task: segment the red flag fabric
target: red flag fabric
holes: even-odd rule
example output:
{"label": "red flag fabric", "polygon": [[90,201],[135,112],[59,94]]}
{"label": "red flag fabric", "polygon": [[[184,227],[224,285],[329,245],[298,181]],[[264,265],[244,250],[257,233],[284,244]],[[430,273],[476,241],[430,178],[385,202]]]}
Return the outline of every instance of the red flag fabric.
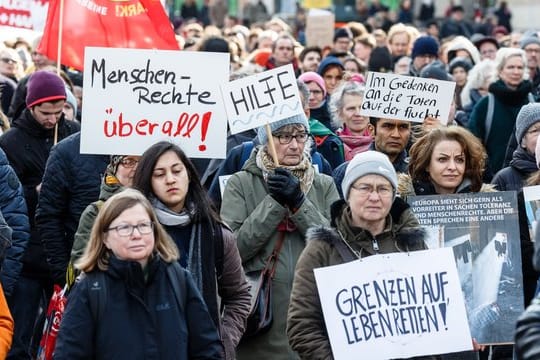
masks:
{"label": "red flag fabric", "polygon": [[86,46],[179,50],[170,22],[159,0],[50,0],[47,19],[42,39],[37,51],[58,62],[58,34],[60,27],[60,3],[64,2],[62,38],[61,43],[61,64],[83,71],[85,45]]}

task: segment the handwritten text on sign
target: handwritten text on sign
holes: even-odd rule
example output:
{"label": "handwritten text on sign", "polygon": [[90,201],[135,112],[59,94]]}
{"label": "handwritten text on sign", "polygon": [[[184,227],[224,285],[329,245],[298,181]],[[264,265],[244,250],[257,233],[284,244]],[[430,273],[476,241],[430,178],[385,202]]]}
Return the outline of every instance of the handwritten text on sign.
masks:
{"label": "handwritten text on sign", "polygon": [[362,260],[324,268],[315,269],[315,275],[324,315],[326,325],[335,360],[356,359],[360,353],[369,354],[372,359],[398,358],[466,350],[471,349],[471,339],[462,295],[453,254],[450,248],[434,250],[371,256]]}
{"label": "handwritten text on sign", "polygon": [[222,90],[230,128],[232,133],[237,133],[280,120],[303,112],[295,77],[292,65],[286,65],[278,68],[233,81],[222,86]]}
{"label": "handwritten text on sign", "polygon": [[81,144],[81,152],[100,154],[140,154],[151,145],[160,140],[168,140],[178,143],[190,157],[224,158],[226,150],[226,121],[222,118],[223,104],[219,88],[220,84],[228,81],[229,60],[226,54],[153,50],[101,48],[90,48],[85,49],[84,97],[85,107],[83,113]]}
{"label": "handwritten text on sign", "polygon": [[428,116],[438,118],[441,122],[446,123],[454,93],[455,82],[382,73],[370,72],[368,74],[361,112],[362,115],[391,119],[421,122]]}

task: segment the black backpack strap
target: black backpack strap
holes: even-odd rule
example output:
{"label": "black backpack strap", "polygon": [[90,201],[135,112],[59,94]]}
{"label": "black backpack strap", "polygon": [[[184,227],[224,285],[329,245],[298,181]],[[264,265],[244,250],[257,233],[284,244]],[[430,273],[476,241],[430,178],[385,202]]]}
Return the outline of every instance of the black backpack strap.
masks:
{"label": "black backpack strap", "polygon": [[338,238],[334,239],[333,244],[336,249],[343,260],[343,262],[349,262],[358,259],[345,244],[343,238],[342,240],[340,235]]}
{"label": "black backpack strap", "polygon": [[187,293],[186,290],[186,285],[185,270],[181,268],[180,264],[176,261],[174,261],[166,267],[169,280],[173,289],[174,294],[181,312],[185,313]]}

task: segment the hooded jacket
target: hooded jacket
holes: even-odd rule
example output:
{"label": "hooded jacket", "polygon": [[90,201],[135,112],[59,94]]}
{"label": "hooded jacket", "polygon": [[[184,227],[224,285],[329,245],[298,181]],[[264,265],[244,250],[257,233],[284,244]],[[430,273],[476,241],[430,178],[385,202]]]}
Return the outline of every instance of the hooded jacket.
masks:
{"label": "hooded jacket", "polygon": [[315,172],[312,186],[305,196],[305,200],[295,213],[289,213],[288,209],[280,204],[269,195],[262,171],[256,164],[256,155],[261,147],[253,150],[242,171],[236,173],[229,179],[223,197],[221,212],[222,219],[233,229],[236,236],[238,247],[246,273],[262,270],[279,237],[278,226],[286,217],[291,230],[285,233],[284,243],[280,252],[272,287],[273,301],[273,323],[271,329],[266,333],[242,342],[237,349],[237,359],[261,359],[286,360],[298,358],[290,348],[285,334],[287,311],[296,263],[305,245],[305,234],[308,228],[317,225],[328,225],[330,217],[329,209],[331,204],[339,198],[331,177]]}
{"label": "hooded jacket", "polygon": [[[350,209],[343,199],[332,205],[332,227],[318,227],[310,228],[307,234],[307,245],[297,264],[289,308],[287,326],[287,332],[291,346],[299,354],[302,359],[333,359],[332,352],[324,320],[313,269],[345,263],[358,257],[365,257],[378,253],[382,254],[426,249],[424,231],[420,226],[411,209],[402,199],[396,198],[387,217],[385,230],[380,234],[374,236],[365,229],[350,226],[350,222],[343,218],[350,218]],[[350,259],[344,259],[336,247],[337,242],[345,242],[358,254]],[[379,244],[379,251],[375,251],[373,247],[374,240]]]}

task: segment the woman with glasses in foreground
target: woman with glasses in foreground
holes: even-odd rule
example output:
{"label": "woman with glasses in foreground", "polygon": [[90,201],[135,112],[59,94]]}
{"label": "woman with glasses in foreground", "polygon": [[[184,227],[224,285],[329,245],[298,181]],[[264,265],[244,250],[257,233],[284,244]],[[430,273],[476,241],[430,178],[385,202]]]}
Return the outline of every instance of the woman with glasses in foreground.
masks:
{"label": "woman with glasses in foreground", "polygon": [[315,280],[313,269],[344,263],[372,255],[399,252],[404,252],[427,249],[424,240],[424,233],[408,205],[401,198],[396,198],[397,176],[392,164],[385,154],[375,151],[366,151],[355,156],[348,164],[342,184],[342,189],[345,200],[340,200],[332,205],[332,214],[331,227],[318,227],[308,230],[306,247],[299,259],[296,268],[288,315],[287,332],[291,346],[304,359],[333,359],[332,352],[324,321],[323,314]]}
{"label": "woman with glasses in foreground", "polygon": [[254,148],[243,168],[229,179],[223,195],[221,214],[225,222],[234,230],[243,264],[247,273],[261,271],[265,267],[265,263],[274,250],[279,252],[275,274],[272,283],[272,298],[273,323],[268,332],[245,340],[238,346],[237,359],[264,359],[281,360],[296,359],[297,355],[290,349],[285,331],[287,311],[296,262],[305,245],[305,232],[311,226],[329,224],[331,203],[339,198],[331,177],[316,172],[311,161],[307,119],[304,114],[298,114],[269,124],[276,153],[276,160],[271,154],[268,136],[264,128],[259,128],[258,135],[261,145]]}
{"label": "woman with glasses in foreground", "polygon": [[94,224],[89,243],[83,256],[75,265],[86,274],[75,285],[70,295],[60,328],[54,355],[54,359],[141,359],[145,358],[168,359],[221,359],[222,348],[218,335],[207,308],[190,274],[175,264],[179,256],[177,248],[158,221],[148,200],[136,190],[126,189],[110,198],[103,206]]}
{"label": "woman with glasses in foreground", "polygon": [[100,209],[106,200],[115,194],[123,190],[132,186],[133,178],[140,156],[122,155],[112,155],[109,164],[106,169],[101,185],[99,200],[88,205],[81,215],[78,227],[75,235],[66,277],[68,286],[72,285],[78,272],[73,265],[82,255],[87,244],[88,244],[92,227]]}
{"label": "woman with glasses in foreground", "polygon": [[244,332],[246,321],[250,308],[250,299],[249,286],[245,278],[235,238],[230,229],[225,226],[212,206],[207,194],[201,183],[195,166],[181,149],[176,145],[166,141],[162,141],[153,145],[143,153],[134,176],[133,186],[140,191],[150,200],[159,222],[172,238],[180,252],[180,265],[190,271],[211,315],[214,324],[218,329],[225,351],[225,359],[234,359],[235,348]]}

